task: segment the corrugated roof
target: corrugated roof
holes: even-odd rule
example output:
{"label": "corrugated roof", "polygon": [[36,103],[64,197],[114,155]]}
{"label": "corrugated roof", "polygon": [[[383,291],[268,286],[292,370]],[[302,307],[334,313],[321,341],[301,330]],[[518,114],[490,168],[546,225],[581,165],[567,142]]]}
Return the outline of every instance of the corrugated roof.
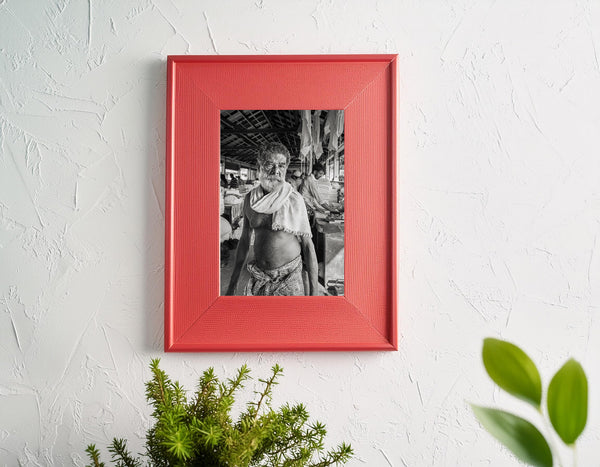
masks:
{"label": "corrugated roof", "polygon": [[[279,142],[285,145],[290,151],[292,158],[290,166],[300,166],[299,156],[300,144],[301,122],[299,110],[222,110],[220,123],[221,135],[221,160],[227,162],[238,164],[243,167],[256,168],[256,159],[259,147],[270,142]],[[324,124],[327,112],[321,112],[321,125]],[[327,155],[326,140],[323,144],[325,158]],[[343,153],[343,134],[340,139],[341,150]]]}

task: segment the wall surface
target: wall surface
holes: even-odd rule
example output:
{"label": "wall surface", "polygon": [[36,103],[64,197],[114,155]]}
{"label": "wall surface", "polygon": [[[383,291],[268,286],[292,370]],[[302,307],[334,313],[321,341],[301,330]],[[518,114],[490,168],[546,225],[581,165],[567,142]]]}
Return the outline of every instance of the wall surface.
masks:
{"label": "wall surface", "polygon": [[[600,465],[600,365],[600,2],[588,1],[258,0],[254,1],[98,0],[0,0],[0,465],[56,466],[85,464],[84,447],[91,442],[103,447],[114,436],[131,438],[133,451],[140,451],[151,417],[143,394],[150,358],[161,357],[163,368],[190,388],[203,370],[212,365],[220,376],[232,376],[239,365],[247,362],[257,376],[265,376],[276,361],[286,370],[274,402],[305,401],[313,417],[328,424],[328,445],[349,440],[357,453],[350,466],[504,466],[518,463],[474,421],[468,402],[510,407],[538,419],[527,408],[494,389],[480,363],[481,340],[488,335],[506,338],[523,346],[538,364],[544,381],[571,355],[587,369],[591,389],[589,423],[576,451],[581,466]],[[296,54],[398,53],[400,66],[399,157],[399,352],[163,354],[163,314],[166,55],[171,54]],[[570,466],[570,451],[561,455]]]}

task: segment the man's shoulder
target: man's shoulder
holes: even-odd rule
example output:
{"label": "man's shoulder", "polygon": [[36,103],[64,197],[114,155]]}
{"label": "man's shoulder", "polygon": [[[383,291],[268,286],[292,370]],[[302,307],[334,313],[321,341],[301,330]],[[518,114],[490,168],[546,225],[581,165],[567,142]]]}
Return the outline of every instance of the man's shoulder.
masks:
{"label": "man's shoulder", "polygon": [[252,190],[250,191],[244,195],[243,202],[243,207],[244,213],[249,213],[251,195],[254,190]]}
{"label": "man's shoulder", "polygon": [[303,198],[299,191],[293,190],[290,194],[290,200],[293,202],[297,202],[301,200],[303,201]]}
{"label": "man's shoulder", "polygon": [[292,191],[289,198],[289,202],[291,205],[293,209],[297,209],[304,210],[305,212],[306,208],[304,198],[298,191],[294,190],[295,191]]}
{"label": "man's shoulder", "polygon": [[317,179],[311,174],[306,178],[305,182],[305,186],[306,186],[312,190],[316,190],[317,186]]}

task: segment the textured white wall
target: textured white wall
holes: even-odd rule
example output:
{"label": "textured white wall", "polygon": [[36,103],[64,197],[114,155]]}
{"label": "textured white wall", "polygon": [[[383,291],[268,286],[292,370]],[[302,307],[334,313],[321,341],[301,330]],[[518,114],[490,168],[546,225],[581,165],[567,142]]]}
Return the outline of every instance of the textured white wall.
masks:
{"label": "textured white wall", "polygon": [[[478,427],[466,404],[470,401],[523,408],[492,388],[480,364],[479,351],[484,336],[502,336],[521,344],[538,363],[546,381],[570,354],[578,358],[587,370],[591,387],[589,425],[579,445],[579,466],[598,465],[600,429],[600,284],[600,3],[593,1],[419,1],[309,0],[303,1],[47,0],[0,0],[0,464],[5,465],[59,466],[84,463],[83,448],[92,441],[104,447],[112,436],[132,437],[134,450],[141,450],[149,416],[143,388],[150,358],[161,356],[164,368],[189,386],[208,365],[227,377],[244,362],[262,376],[277,361],[287,370],[274,402],[303,401],[329,428],[328,442],[351,441],[357,454],[351,466],[503,466],[517,463]],[[400,70],[399,159],[399,292],[400,350],[393,353],[162,354],[166,54],[262,54],[266,53],[399,53]]]}

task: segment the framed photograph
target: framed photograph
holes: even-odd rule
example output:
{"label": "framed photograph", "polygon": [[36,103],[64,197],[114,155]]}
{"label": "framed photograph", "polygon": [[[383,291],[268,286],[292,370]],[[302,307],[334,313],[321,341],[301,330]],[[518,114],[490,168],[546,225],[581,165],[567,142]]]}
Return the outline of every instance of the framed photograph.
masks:
{"label": "framed photograph", "polygon": [[168,56],[167,73],[167,139],[165,263],[165,351],[268,351],[397,350],[396,243],[396,149],[397,55],[320,55],[316,56]]}

